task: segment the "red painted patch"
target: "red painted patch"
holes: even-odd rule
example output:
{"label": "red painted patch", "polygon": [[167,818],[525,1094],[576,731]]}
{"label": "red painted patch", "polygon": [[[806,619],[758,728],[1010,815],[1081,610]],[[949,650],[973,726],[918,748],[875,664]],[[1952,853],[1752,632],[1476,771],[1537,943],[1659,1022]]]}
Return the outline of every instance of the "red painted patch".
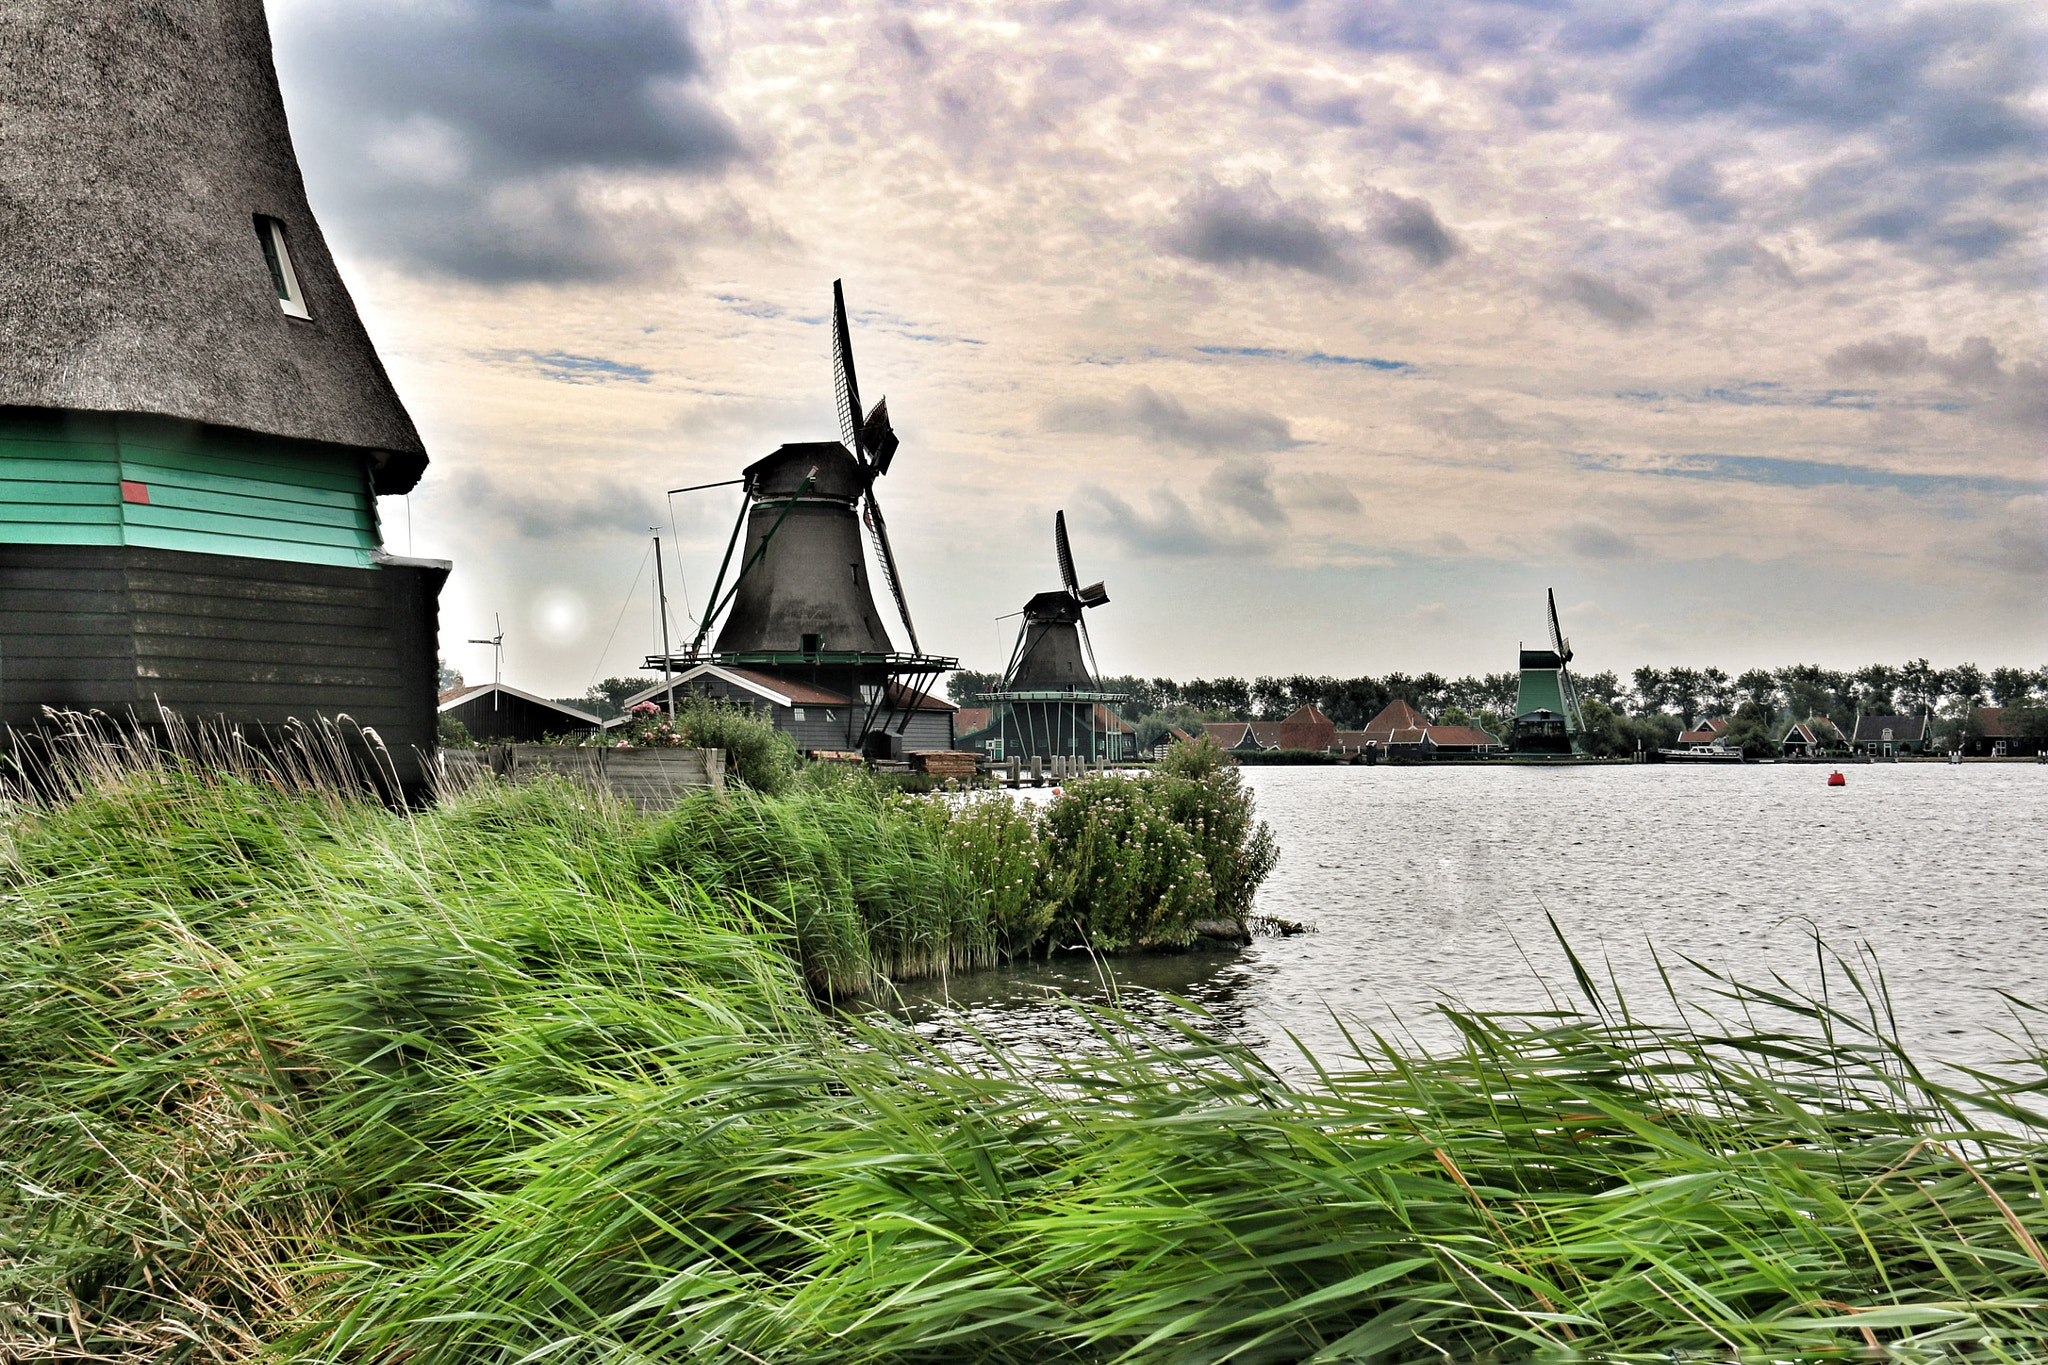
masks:
{"label": "red painted patch", "polygon": [[142,504],[146,505],[150,503],[149,487],[144,483],[136,481],[122,480],[120,484],[124,503]]}

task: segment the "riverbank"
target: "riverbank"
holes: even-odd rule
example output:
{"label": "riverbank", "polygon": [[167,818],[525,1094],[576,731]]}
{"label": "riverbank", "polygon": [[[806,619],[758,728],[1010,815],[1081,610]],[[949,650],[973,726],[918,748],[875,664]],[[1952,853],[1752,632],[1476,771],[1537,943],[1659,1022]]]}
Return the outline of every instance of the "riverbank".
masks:
{"label": "riverbank", "polygon": [[1429,1359],[1530,1351],[1817,1350],[1916,1339],[1922,1352],[1993,1338],[2010,1359],[2041,1358],[2044,1121],[2020,1080],[1930,1083],[1843,977],[1831,1003],[1736,990],[1727,1026],[1650,1027],[1582,975],[1577,1003],[1535,1019],[1452,1011],[1457,1044],[1431,1051],[1367,1038],[1308,1078],[1287,1078],[1196,1015],[1138,1023],[1098,1012],[1089,1056],[1022,1060],[998,1047],[941,1051],[884,1017],[820,1009],[802,926],[641,815],[566,786],[478,787],[424,813],[397,814],[343,791],[174,772],[107,773],[73,802],[7,813],[0,909],[0,1056],[0,1355],[398,1361],[720,1359],[789,1362],[950,1360]]}

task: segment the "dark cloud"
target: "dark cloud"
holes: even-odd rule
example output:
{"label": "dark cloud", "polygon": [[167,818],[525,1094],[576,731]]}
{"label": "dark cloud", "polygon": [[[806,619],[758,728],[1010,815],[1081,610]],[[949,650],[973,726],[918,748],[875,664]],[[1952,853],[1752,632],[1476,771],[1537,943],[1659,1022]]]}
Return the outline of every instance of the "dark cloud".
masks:
{"label": "dark cloud", "polygon": [[1229,266],[1270,265],[1340,280],[1355,274],[1349,258],[1349,234],[1328,220],[1321,207],[1307,200],[1284,200],[1263,179],[1230,189],[1211,182],[1183,201],[1178,211],[1179,221],[1168,233],[1167,246],[1179,254],[1212,264]]}
{"label": "dark cloud", "polygon": [[1936,350],[1925,337],[1896,333],[1840,347],[1825,359],[1830,372],[1840,375],[1903,379],[1932,374],[1951,384],[1976,389],[1981,397],[1977,411],[1994,422],[2031,431],[2048,430],[2048,371],[2036,362],[2019,361],[2008,366],[2000,349],[1987,336],[1968,337],[1949,353]]}
{"label": "dark cloud", "polygon": [[1577,305],[1620,330],[1629,330],[1648,322],[1653,315],[1653,309],[1646,300],[1610,282],[1582,272],[1573,271],[1565,275],[1556,288],[1557,296]]}
{"label": "dark cloud", "polygon": [[546,487],[516,486],[478,470],[461,474],[452,482],[455,499],[475,524],[492,528],[502,538],[516,537],[538,541],[607,537],[622,533],[641,535],[664,518],[662,510],[642,487],[612,480],[577,481],[575,494],[565,494],[552,482]]}
{"label": "dark cloud", "polygon": [[1140,436],[1155,443],[1180,446],[1207,455],[1284,449],[1301,443],[1293,438],[1289,421],[1275,414],[1251,407],[1189,407],[1175,396],[1139,384],[1119,399],[1077,399],[1055,404],[1045,410],[1041,423],[1047,430]]}
{"label": "dark cloud", "polygon": [[1266,82],[1261,88],[1262,99],[1274,106],[1322,125],[1337,127],[1359,127],[1363,121],[1359,102],[1355,97],[1339,96],[1320,98],[1306,98],[1299,96],[1287,81],[1276,78]]}
{"label": "dark cloud", "polygon": [[1445,263],[1461,250],[1461,243],[1442,223],[1428,202],[1419,198],[1409,198],[1383,191],[1379,212],[1372,233],[1376,239],[1405,253],[1426,268],[1435,268]]}
{"label": "dark cloud", "polygon": [[1272,484],[1272,468],[1269,461],[1258,457],[1241,457],[1228,460],[1219,465],[1203,486],[1204,504],[1249,520],[1263,527],[1276,527],[1287,523],[1287,514],[1282,510]]}
{"label": "dark cloud", "polygon": [[1947,355],[1932,348],[1925,337],[1894,334],[1841,347],[1826,357],[1829,372],[1846,376],[1871,375],[1896,378],[1934,372],[1954,383],[1993,384],[2006,380],[1999,349],[1983,336],[1970,337]]}
{"label": "dark cloud", "polygon": [[1340,477],[1330,474],[1307,473],[1283,477],[1277,484],[1279,501],[1286,506],[1302,510],[1352,514],[1362,511],[1362,505],[1350,486]]}
{"label": "dark cloud", "polygon": [[1224,542],[1197,518],[1181,497],[1167,488],[1154,488],[1149,495],[1150,513],[1139,512],[1122,496],[1098,485],[1087,485],[1079,493],[1093,504],[1092,528],[1119,542],[1125,549],[1143,556],[1182,557],[1208,555],[1226,548]]}
{"label": "dark cloud", "polygon": [[1748,17],[1718,25],[1677,51],[1632,91],[1632,105],[1641,112],[1667,119],[1735,114],[1769,122],[1813,124],[1840,131],[1872,130],[1908,156],[1933,160],[1970,160],[2042,144],[2044,127],[2021,103],[2042,79],[2028,53],[2038,53],[2039,35],[2020,24],[2018,7],[1968,6],[1891,22],[1851,23],[1834,15]]}
{"label": "dark cloud", "polygon": [[687,231],[652,209],[625,215],[605,208],[587,182],[597,173],[710,176],[742,157],[737,131],[705,98],[702,60],[674,11],[652,0],[606,0],[576,5],[486,0],[426,8],[387,0],[352,0],[294,12],[278,23],[279,65],[292,104],[311,178],[339,190],[338,218],[349,234],[384,255],[483,282],[621,277],[661,265]]}
{"label": "dark cloud", "polygon": [[1584,520],[1573,522],[1559,533],[1565,545],[1571,552],[1584,558],[1610,560],[1633,558],[1640,554],[1640,546],[1631,538],[1599,523]]}
{"label": "dark cloud", "polygon": [[1660,188],[1663,205],[1700,224],[1728,222],[1737,216],[1739,203],[1724,190],[1718,170],[1706,156],[1696,156],[1677,166],[1667,175]]}

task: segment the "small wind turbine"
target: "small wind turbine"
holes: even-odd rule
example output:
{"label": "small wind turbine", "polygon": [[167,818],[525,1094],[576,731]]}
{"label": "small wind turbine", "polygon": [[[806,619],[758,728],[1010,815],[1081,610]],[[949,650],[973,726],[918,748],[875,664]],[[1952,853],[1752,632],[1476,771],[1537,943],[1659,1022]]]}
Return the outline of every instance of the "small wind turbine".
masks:
{"label": "small wind turbine", "polygon": [[481,639],[472,638],[468,642],[473,644],[490,645],[494,651],[494,675],[493,706],[494,712],[500,708],[502,681],[502,656],[504,636],[501,617],[494,612],[494,625],[497,633],[492,637]]}

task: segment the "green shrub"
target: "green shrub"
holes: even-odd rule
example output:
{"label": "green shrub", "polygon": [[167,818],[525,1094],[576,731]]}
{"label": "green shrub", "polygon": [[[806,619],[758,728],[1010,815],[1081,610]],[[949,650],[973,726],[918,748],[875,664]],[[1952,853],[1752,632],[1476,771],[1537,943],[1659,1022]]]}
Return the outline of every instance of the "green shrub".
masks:
{"label": "green shrub", "polygon": [[461,720],[449,714],[440,714],[437,719],[436,730],[438,747],[450,749],[470,749],[478,747],[477,743]]}
{"label": "green shrub", "polygon": [[1195,836],[1176,819],[1162,788],[1177,779],[1132,779],[1100,775],[1072,783],[1048,805],[1044,816],[1046,852],[1063,927],[1101,952],[1152,946],[1184,946],[1192,940],[1194,922],[1214,914],[1216,893]]}

